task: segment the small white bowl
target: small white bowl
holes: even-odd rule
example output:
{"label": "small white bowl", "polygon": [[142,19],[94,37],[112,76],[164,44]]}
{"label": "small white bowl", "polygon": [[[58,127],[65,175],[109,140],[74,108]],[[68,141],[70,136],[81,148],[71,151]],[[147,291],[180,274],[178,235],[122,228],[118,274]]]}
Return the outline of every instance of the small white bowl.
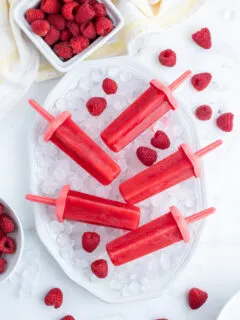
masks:
{"label": "small white bowl", "polygon": [[50,63],[52,64],[54,68],[61,72],[67,72],[71,69],[78,63],[86,58],[101,47],[113,37],[122,28],[124,24],[123,19],[119,11],[113,4],[110,0],[104,0],[98,1],[104,3],[107,9],[108,16],[110,17],[114,25],[114,29],[108,35],[104,37],[100,37],[96,40],[86,49],[72,58],[67,61],[62,61],[54,52],[51,47],[47,45],[45,41],[40,37],[32,32],[30,26],[25,17],[25,14],[28,9],[36,7],[40,1],[38,0],[22,0],[16,7],[14,11],[14,17],[18,25]]}
{"label": "small white bowl", "polygon": [[0,283],[5,280],[9,278],[14,271],[18,264],[21,258],[24,244],[24,240],[23,231],[20,220],[19,219],[12,207],[9,206],[4,200],[0,199],[0,203],[4,206],[4,213],[7,213],[13,220],[15,224],[16,230],[12,233],[8,235],[15,240],[16,244],[16,252],[13,254],[8,255],[4,255],[4,257],[7,261],[8,265],[6,270],[4,273],[0,274]]}

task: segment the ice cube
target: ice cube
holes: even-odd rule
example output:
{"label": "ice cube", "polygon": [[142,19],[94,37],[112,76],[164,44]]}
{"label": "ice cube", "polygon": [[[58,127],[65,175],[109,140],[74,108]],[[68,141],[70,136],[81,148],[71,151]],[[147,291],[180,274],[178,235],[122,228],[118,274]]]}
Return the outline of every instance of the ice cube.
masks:
{"label": "ice cube", "polygon": [[127,297],[131,296],[131,292],[130,294],[129,289],[127,285],[124,285],[121,291],[121,293],[123,297]]}
{"label": "ice cube", "polygon": [[107,75],[111,78],[115,78],[119,75],[120,69],[118,66],[111,66],[113,67],[109,67],[107,73]]}
{"label": "ice cube", "polygon": [[167,254],[161,253],[160,260],[160,264],[163,270],[167,271],[167,270],[171,268],[171,260],[169,256]]}
{"label": "ice cube", "polygon": [[118,291],[121,289],[122,285],[119,281],[113,280],[110,281],[110,286],[113,290]]}
{"label": "ice cube", "polygon": [[73,253],[73,249],[70,247],[62,247],[59,252],[61,257],[62,257],[63,260],[69,262],[71,260]]}
{"label": "ice cube", "polygon": [[130,293],[135,295],[139,293],[140,287],[139,283],[137,282],[131,282],[129,286],[129,289]]}
{"label": "ice cube", "polygon": [[123,82],[124,82],[128,83],[132,78],[132,73],[128,71],[122,71],[119,76],[120,80]]}
{"label": "ice cube", "polygon": [[63,224],[57,221],[58,220],[53,220],[55,221],[51,221],[49,224],[49,227],[51,231],[53,234],[57,234],[63,231]]}
{"label": "ice cube", "polygon": [[117,110],[121,110],[125,109],[128,105],[128,101],[125,96],[119,95],[114,95],[109,98],[109,105],[112,105],[110,106]]}
{"label": "ice cube", "polygon": [[91,72],[90,76],[91,76],[92,81],[96,83],[101,83],[99,82],[103,81],[105,72],[103,69],[93,69]]}
{"label": "ice cube", "polygon": [[59,245],[62,246],[70,246],[72,242],[72,241],[69,237],[69,235],[63,232],[62,232],[60,233],[59,233],[56,240]]}

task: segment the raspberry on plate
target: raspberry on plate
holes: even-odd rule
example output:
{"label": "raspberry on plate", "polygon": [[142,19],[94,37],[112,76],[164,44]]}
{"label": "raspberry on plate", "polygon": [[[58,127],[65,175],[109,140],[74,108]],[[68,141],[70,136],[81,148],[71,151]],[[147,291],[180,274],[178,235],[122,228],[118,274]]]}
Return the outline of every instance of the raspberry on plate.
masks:
{"label": "raspberry on plate", "polygon": [[105,98],[99,97],[93,97],[89,99],[86,105],[89,112],[92,116],[99,116],[105,109],[107,105],[107,102]]}
{"label": "raspberry on plate", "polygon": [[7,267],[7,261],[3,258],[0,257],[0,274],[4,273]]}
{"label": "raspberry on plate", "polygon": [[176,65],[177,57],[176,59],[176,54],[173,50],[169,49],[167,49],[163,51],[159,54],[159,62],[163,65],[167,67],[172,67]]}
{"label": "raspberry on plate", "polygon": [[151,143],[154,147],[159,149],[164,150],[170,147],[170,140],[168,136],[164,131],[158,130],[155,134],[153,138],[151,139]]}
{"label": "raspberry on plate", "polygon": [[73,316],[69,315],[68,315],[64,317],[60,320],[75,320],[75,318]]}
{"label": "raspberry on plate", "polygon": [[100,242],[100,237],[98,233],[94,232],[85,232],[82,237],[82,245],[83,249],[89,253],[92,253],[98,246]]}
{"label": "raspberry on plate", "polygon": [[198,91],[202,91],[207,88],[210,82],[211,82],[212,76],[210,73],[206,72],[205,73],[201,73],[197,74],[192,77],[191,82],[194,88]]}
{"label": "raspberry on plate", "polygon": [[211,34],[208,28],[203,28],[199,31],[198,31],[192,35],[192,38],[196,44],[197,44],[201,47],[205,49],[210,49],[212,46]]}
{"label": "raspberry on plate", "polygon": [[15,228],[15,224],[13,220],[8,214],[3,213],[1,214],[0,215],[0,229],[5,233],[10,233],[14,232]]}
{"label": "raspberry on plate", "polygon": [[39,20],[44,20],[45,16],[44,12],[43,11],[39,9],[32,8],[28,10],[27,9],[26,16],[25,14],[26,19],[30,24],[34,21]]}
{"label": "raspberry on plate", "polygon": [[57,30],[61,30],[60,31],[65,29],[66,21],[64,17],[62,15],[58,14],[50,14],[49,16],[48,14],[47,20],[49,21],[50,25],[51,25],[57,29]]}
{"label": "raspberry on plate", "polygon": [[57,0],[42,0],[41,2],[40,9],[44,12],[49,14],[54,13],[59,13],[61,9],[61,6],[59,1]]}
{"label": "raspberry on plate", "polygon": [[64,41],[68,41],[72,38],[72,34],[71,33],[68,29],[65,29],[61,31],[60,34],[60,40],[64,42]]}
{"label": "raspberry on plate", "polygon": [[224,113],[218,117],[216,121],[217,126],[223,131],[227,132],[231,132],[233,130],[233,126],[234,114],[232,113]]}
{"label": "raspberry on plate", "polygon": [[87,21],[89,22],[85,22],[80,25],[80,30],[82,35],[87,38],[92,40],[96,38],[97,34],[96,33],[95,27],[92,21]]}
{"label": "raspberry on plate", "polygon": [[62,11],[62,16],[66,19],[70,21],[73,21],[74,20],[74,16],[75,10],[78,10],[75,8],[79,7],[79,6],[78,2],[74,1],[66,3],[65,3],[62,8],[61,13]]}
{"label": "raspberry on plate", "polygon": [[45,42],[50,46],[51,46],[57,42],[60,38],[60,31],[58,30],[53,26],[51,26],[49,31],[45,37],[44,38]]}
{"label": "raspberry on plate", "polygon": [[98,2],[94,4],[93,3],[93,8],[95,12],[96,17],[105,17],[107,14],[106,6],[102,3],[98,3]]}
{"label": "raspberry on plate", "polygon": [[97,18],[95,25],[96,31],[99,36],[105,36],[110,33],[113,29],[114,28],[113,25],[112,21],[108,18],[104,17]]}
{"label": "raspberry on plate", "polygon": [[5,236],[0,239],[0,252],[2,252],[6,254],[14,254],[16,251],[16,245],[15,240],[9,237]]}
{"label": "raspberry on plate", "polygon": [[44,37],[48,32],[50,28],[50,25],[48,21],[46,20],[36,20],[32,22],[31,27],[32,31],[36,34],[42,37]]}
{"label": "raspberry on plate", "polygon": [[136,153],[138,158],[143,164],[147,166],[151,166],[156,162],[157,158],[157,152],[154,150],[150,148],[141,146],[141,147],[138,148]]}
{"label": "raspberry on plate", "polygon": [[60,308],[63,302],[63,294],[61,290],[62,289],[56,288],[52,288],[47,294],[44,299],[45,304],[48,306],[54,306],[55,310],[56,309]]}
{"label": "raspberry on plate", "polygon": [[80,29],[79,25],[75,22],[71,21],[68,21],[66,25],[68,29],[72,35],[73,37],[74,35],[74,37],[79,35],[80,33]]}
{"label": "raspberry on plate", "polygon": [[108,274],[108,266],[107,261],[103,259],[101,259],[94,261],[91,265],[91,269],[94,274],[99,278],[106,278]]}
{"label": "raspberry on plate", "polygon": [[90,43],[88,38],[79,35],[79,36],[74,37],[70,40],[70,44],[72,48],[74,54],[76,54],[80,53],[88,47]]}
{"label": "raspberry on plate", "polygon": [[206,105],[202,105],[198,107],[195,112],[196,117],[200,120],[205,121],[210,120],[212,116],[212,110],[210,106]]}
{"label": "raspberry on plate", "polygon": [[71,59],[73,55],[73,51],[70,45],[67,41],[63,42],[60,42],[55,44],[53,48],[54,51],[57,55],[59,57],[66,60]]}
{"label": "raspberry on plate", "polygon": [[188,293],[188,301],[190,308],[194,310],[198,309],[207,301],[208,297],[208,293],[202,290],[197,288],[192,288]]}
{"label": "raspberry on plate", "polygon": [[116,82],[110,78],[106,78],[103,80],[102,87],[104,92],[108,95],[115,94],[117,92],[118,88],[118,86]]}
{"label": "raspberry on plate", "polygon": [[92,20],[95,16],[95,12],[92,6],[87,2],[87,1],[83,3],[83,4],[78,7],[75,18],[76,22],[81,23]]}

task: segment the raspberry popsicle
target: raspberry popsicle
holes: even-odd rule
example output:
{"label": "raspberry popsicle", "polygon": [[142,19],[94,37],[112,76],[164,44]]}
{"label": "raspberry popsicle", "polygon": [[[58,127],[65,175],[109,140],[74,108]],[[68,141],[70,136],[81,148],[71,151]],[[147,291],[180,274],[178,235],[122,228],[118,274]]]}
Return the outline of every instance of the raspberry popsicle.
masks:
{"label": "raspberry popsicle", "polygon": [[152,80],[150,83],[150,87],[138,98],[124,111],[101,133],[101,137],[111,150],[118,152],[130,143],[159,119],[170,110],[177,110],[177,102],[173,96],[172,93],[175,89],[191,75],[191,71],[187,71],[171,84],[171,85],[167,87],[157,80]]}
{"label": "raspberry popsicle", "polygon": [[56,215],[59,221],[62,222],[66,219],[104,226],[112,227],[127,230],[132,230],[137,228],[139,224],[140,214],[140,208],[128,204],[106,199],[83,193],[71,190],[69,185],[65,185],[62,189],[57,199],[54,199],[46,197],[33,195],[26,195],[26,199],[35,202],[37,202],[53,206],[56,206]]}
{"label": "raspberry popsicle", "polygon": [[201,174],[199,159],[206,154],[222,144],[222,140],[218,140],[198,151],[193,153],[187,144],[180,145],[178,151],[160,161],[154,165],[122,183],[119,187],[121,193],[126,202],[133,204],[138,203],[177,184],[182,182],[192,177],[198,178]]}
{"label": "raspberry popsicle", "polygon": [[96,144],[75,122],[71,119],[71,115],[67,110],[55,118],[44,109],[35,101],[31,99],[29,102],[32,107],[45,119],[49,122],[49,126],[45,133],[44,138],[46,142],[51,141],[78,164],[97,180],[104,185],[108,185],[117,177],[120,172],[120,167]]}
{"label": "raspberry popsicle", "polygon": [[175,206],[170,207],[170,212],[118,238],[107,244],[107,252],[112,262],[116,267],[139,258],[183,240],[184,242],[188,242],[190,239],[190,232],[188,226],[188,224],[195,222],[215,212],[215,208],[210,208],[186,218],[181,213]]}

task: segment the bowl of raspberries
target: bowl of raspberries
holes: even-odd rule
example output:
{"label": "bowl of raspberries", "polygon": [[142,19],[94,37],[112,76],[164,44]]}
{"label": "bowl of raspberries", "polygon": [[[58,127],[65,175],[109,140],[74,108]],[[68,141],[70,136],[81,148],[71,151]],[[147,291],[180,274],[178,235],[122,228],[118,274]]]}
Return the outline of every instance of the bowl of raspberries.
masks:
{"label": "bowl of raspberries", "polygon": [[102,46],[116,34],[123,27],[123,19],[118,10],[110,0],[31,0],[22,0],[16,8],[14,13],[15,19],[19,26],[51,64],[60,72],[67,72],[77,63],[85,59]]}
{"label": "bowl of raspberries", "polygon": [[0,198],[0,282],[7,279],[12,274],[21,258],[23,245],[23,232],[20,221],[12,208],[8,205]]}

